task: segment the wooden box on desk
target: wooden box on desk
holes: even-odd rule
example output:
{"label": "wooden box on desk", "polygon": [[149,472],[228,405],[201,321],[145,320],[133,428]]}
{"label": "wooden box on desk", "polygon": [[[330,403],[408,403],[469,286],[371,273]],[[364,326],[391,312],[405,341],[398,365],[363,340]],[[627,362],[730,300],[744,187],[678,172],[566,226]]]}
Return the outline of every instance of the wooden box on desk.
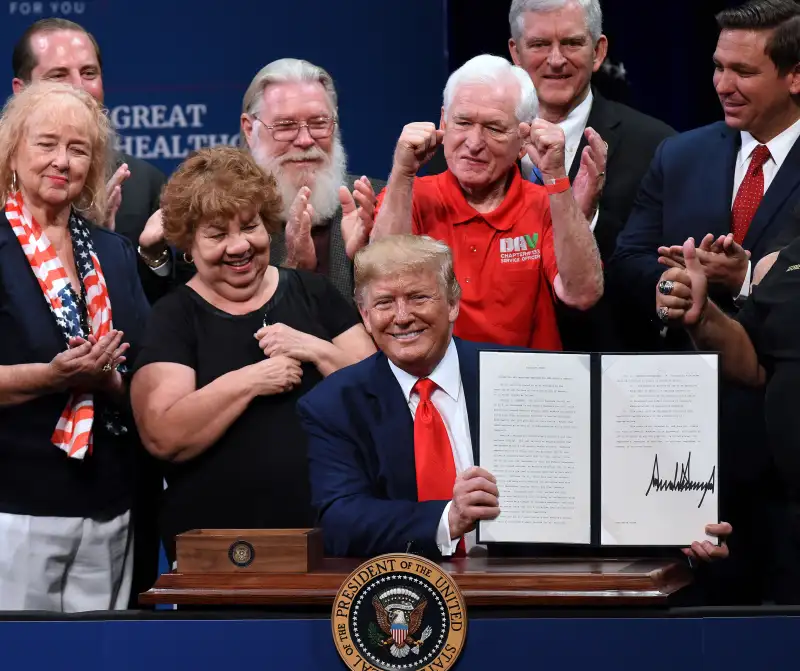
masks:
{"label": "wooden box on desk", "polygon": [[230,573],[244,572],[253,573],[309,573],[320,565],[323,555],[322,535],[320,529],[230,529],[226,530],[202,529],[187,532],[176,536],[176,549],[177,569],[181,574]]}

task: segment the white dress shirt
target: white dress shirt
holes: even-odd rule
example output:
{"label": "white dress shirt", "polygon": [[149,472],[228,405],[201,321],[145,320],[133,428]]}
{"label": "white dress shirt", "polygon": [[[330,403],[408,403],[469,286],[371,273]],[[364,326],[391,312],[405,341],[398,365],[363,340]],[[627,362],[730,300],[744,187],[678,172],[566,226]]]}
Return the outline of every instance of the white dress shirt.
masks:
{"label": "white dress shirt", "polygon": [[[444,357],[428,377],[437,385],[431,396],[431,400],[443,419],[452,448],[457,475],[474,465],[469,423],[464,392],[460,372],[458,353],[452,337]],[[419,403],[419,395],[412,391],[418,379],[397,367],[390,361],[389,366],[400,385],[413,418]],[[451,502],[449,502],[443,512],[437,532],[436,543],[443,555],[448,556],[455,552],[459,539],[451,539],[448,518]],[[475,545],[475,532],[469,532],[465,538],[466,550]]]}
{"label": "white dress shirt", "polygon": [[[796,122],[766,144],[771,156],[765,163],[763,167],[764,185],[765,194],[795,143],[800,136],[800,119]],[[743,131],[741,135],[741,146],[736,160],[731,208],[733,206],[739,189],[748,171],[754,150],[760,144],[749,132]],[[744,283],[736,300],[738,304],[749,296],[752,271],[752,264],[748,261],[748,268]]]}
{"label": "white dress shirt", "polygon": [[[593,102],[593,95],[590,87],[587,97],[577,107],[573,109],[563,121],[557,124],[565,133],[565,168],[568,175],[575,159],[587,125]],[[521,162],[521,173],[529,181],[533,165],[529,156],[525,155]],[[591,230],[594,231],[599,215],[599,208],[590,225]]]}

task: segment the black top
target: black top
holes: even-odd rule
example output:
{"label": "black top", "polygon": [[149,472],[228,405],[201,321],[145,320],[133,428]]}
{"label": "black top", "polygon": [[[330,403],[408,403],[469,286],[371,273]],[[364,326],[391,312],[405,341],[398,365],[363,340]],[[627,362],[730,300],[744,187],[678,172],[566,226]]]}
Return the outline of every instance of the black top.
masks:
{"label": "black top", "polygon": [[738,321],[743,325],[754,345],[760,362],[767,374],[767,385],[765,401],[765,415],[770,446],[780,475],[786,484],[791,497],[800,502],[800,413],[797,402],[800,385],[800,240],[796,240],[781,252],[777,260],[760,284],[754,287],[752,295],[739,312]]}
{"label": "black top", "polygon": [[[315,525],[307,473],[306,439],[294,411],[296,401],[323,378],[313,364],[303,364],[302,384],[291,392],[256,398],[216,444],[191,461],[166,465],[167,490],[160,520],[162,536],[170,559],[174,553],[174,535],[198,528],[307,528]],[[325,277],[315,273],[280,268],[276,293],[262,308],[245,315],[230,315],[212,306],[188,286],[181,286],[154,306],[136,369],[155,362],[172,362],[194,368],[198,390],[227,373],[264,360],[254,333],[265,324],[282,324],[329,341],[360,322],[358,314]]]}
{"label": "black top", "polygon": [[[127,404],[121,407],[102,394],[95,394],[95,421],[93,427],[93,453],[82,460],[70,458],[51,442],[52,433],[68,399],[67,392],[42,395],[25,403],[0,408],[0,512],[25,515],[108,519],[123,513],[131,506],[131,488],[135,468],[134,451],[141,448]],[[51,312],[21,247],[5,217],[0,213],[0,366],[50,362],[65,346],[64,337]],[[129,363],[133,363],[149,307],[137,276],[135,254],[129,242],[116,233],[91,226],[90,231],[95,251],[102,265],[111,303],[114,327],[123,331],[131,347],[127,355]],[[126,434],[117,436],[106,430],[103,418],[109,408],[124,411],[123,422],[129,430]]]}

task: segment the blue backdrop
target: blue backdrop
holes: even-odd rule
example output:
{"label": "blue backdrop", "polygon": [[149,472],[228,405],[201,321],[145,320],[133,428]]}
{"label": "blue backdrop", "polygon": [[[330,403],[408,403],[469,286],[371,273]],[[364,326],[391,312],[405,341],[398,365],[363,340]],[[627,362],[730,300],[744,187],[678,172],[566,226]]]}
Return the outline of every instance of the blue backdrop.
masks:
{"label": "blue backdrop", "polygon": [[447,73],[444,0],[411,0],[376,2],[369,0],[311,0],[281,2],[258,0],[149,0],[17,1],[1,0],[0,43],[6,45],[7,78],[6,93],[10,94],[12,46],[30,23],[48,16],[63,16],[84,26],[97,37],[103,53],[106,102],[121,135],[123,149],[170,172],[191,149],[237,141],[242,97],[251,79],[264,64],[281,57],[304,58],[324,67],[333,75],[339,92],[342,133],[351,171],[379,178],[387,177],[396,140],[404,124],[421,120],[438,121],[441,96]]}

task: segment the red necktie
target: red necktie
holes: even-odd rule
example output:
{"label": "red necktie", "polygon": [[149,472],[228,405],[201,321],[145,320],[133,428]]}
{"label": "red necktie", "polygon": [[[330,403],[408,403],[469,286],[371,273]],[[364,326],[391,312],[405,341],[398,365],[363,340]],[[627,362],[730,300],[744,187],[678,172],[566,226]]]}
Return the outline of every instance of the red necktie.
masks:
{"label": "red necktie", "polygon": [[[436,383],[426,377],[416,381],[413,390],[420,396],[414,419],[414,445],[418,501],[443,500],[451,501],[456,477],[456,468],[451,443],[443,420],[439,412],[431,400],[431,395],[437,387]],[[459,542],[455,556],[465,556],[463,537]]]}
{"label": "red necktie", "polygon": [[750,165],[737,193],[732,210],[732,231],[736,242],[741,245],[748,231],[751,222],[759,206],[764,195],[764,183],[763,166],[771,155],[766,145],[758,145],[752,154]]}

